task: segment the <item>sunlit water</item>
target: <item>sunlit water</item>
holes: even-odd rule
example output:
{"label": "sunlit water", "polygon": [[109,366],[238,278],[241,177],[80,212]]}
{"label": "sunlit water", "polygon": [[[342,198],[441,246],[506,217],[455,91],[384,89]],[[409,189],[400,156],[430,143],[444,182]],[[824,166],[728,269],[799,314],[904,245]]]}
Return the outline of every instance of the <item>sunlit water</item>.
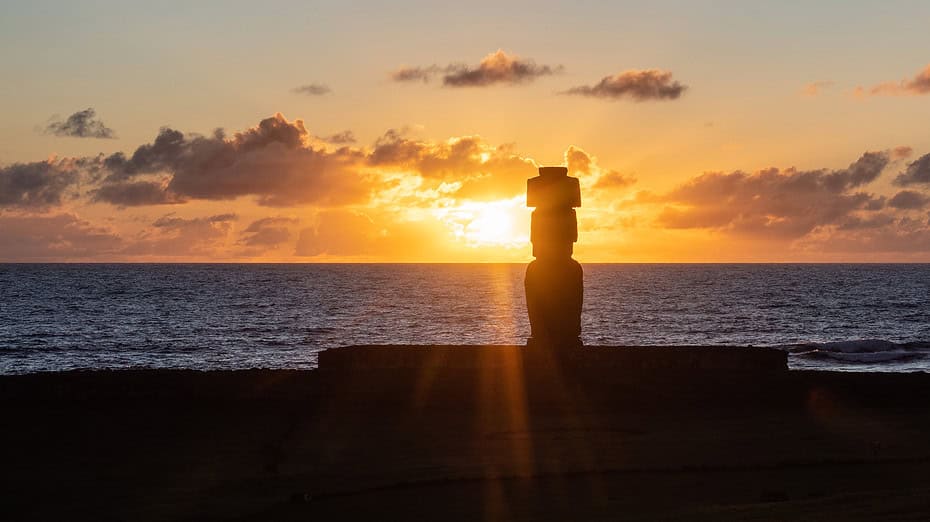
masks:
{"label": "sunlit water", "polygon": [[[529,332],[522,282],[525,265],[0,265],[0,374],[83,368],[165,367],[202,369],[273,368],[313,368],[320,349],[353,344],[523,344]],[[584,342],[589,345],[729,344],[784,347],[793,368],[898,371],[930,371],[930,265],[585,265]]]}

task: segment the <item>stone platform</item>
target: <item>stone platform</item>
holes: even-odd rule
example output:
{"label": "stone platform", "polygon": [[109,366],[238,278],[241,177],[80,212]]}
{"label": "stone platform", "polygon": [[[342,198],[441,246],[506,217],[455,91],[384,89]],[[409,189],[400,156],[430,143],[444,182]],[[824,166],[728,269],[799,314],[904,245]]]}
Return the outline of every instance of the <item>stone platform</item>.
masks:
{"label": "stone platform", "polygon": [[734,346],[587,346],[553,354],[535,348],[513,345],[357,345],[326,350],[319,355],[319,369],[325,372],[343,372],[355,370],[408,370],[419,369],[470,370],[507,367],[517,364],[529,367],[557,364],[565,369],[641,371],[772,373],[787,371],[787,354],[783,351],[771,348]]}

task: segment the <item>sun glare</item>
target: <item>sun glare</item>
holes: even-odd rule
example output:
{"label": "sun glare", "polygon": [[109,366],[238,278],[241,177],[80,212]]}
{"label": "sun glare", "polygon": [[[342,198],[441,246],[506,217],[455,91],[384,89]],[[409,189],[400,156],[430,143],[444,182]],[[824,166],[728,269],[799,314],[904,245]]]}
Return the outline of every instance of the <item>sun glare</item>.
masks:
{"label": "sun glare", "polygon": [[437,209],[438,218],[449,226],[457,239],[472,247],[499,246],[509,248],[521,248],[528,245],[529,211],[525,207],[525,199],[521,196],[512,199],[484,202],[464,202],[455,207]]}

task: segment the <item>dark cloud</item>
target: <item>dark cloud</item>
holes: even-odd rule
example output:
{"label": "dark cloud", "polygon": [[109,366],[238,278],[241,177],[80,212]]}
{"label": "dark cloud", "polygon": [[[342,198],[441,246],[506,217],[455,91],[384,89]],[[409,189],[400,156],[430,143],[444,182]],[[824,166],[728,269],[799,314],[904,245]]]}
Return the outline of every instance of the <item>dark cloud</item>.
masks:
{"label": "dark cloud", "polygon": [[128,158],[120,151],[104,159],[103,164],[105,169],[109,174],[106,181],[122,181],[137,175],[164,172],[177,168],[183,160],[189,144],[183,133],[167,127],[162,127],[152,143],[139,146],[132,155]]}
{"label": "dark cloud", "polygon": [[0,207],[41,208],[59,205],[65,196],[78,182],[89,160],[68,158],[28,163],[17,163],[4,167],[0,167]]}
{"label": "dark cloud", "polygon": [[298,223],[298,219],[283,217],[270,217],[257,220],[251,223],[246,229],[242,231],[239,243],[248,247],[271,248],[275,247],[287,242],[291,237],[291,232],[290,227]]}
{"label": "dark cloud", "polygon": [[601,81],[592,86],[578,86],[559,93],[567,95],[575,95],[615,100],[619,99],[628,98],[638,102],[656,100],[672,100],[680,97],[688,87],[672,79],[672,73],[668,71],[654,70],[629,70],[618,74],[604,77]]}
{"label": "dark cloud", "polygon": [[858,95],[873,95],[912,96],[930,94],[930,65],[927,65],[924,69],[917,73],[913,78],[901,80],[900,82],[887,82],[876,85],[868,89],[862,87],[858,87],[855,92]]}
{"label": "dark cloud", "polygon": [[818,227],[843,223],[857,211],[875,211],[883,207],[884,200],[872,194],[854,190],[876,179],[890,161],[888,152],[868,152],[845,169],[831,171],[826,169],[807,171],[768,169],[752,174],[738,171],[731,173],[708,173],[697,177],[658,199],[669,203],[658,216],[658,224],[668,228],[710,228],[748,235],[791,238],[804,236]]}
{"label": "dark cloud", "polygon": [[930,196],[925,195],[915,191],[909,190],[904,190],[899,192],[888,201],[888,205],[891,207],[903,210],[921,209],[930,203]]}
{"label": "dark cloud", "polygon": [[125,242],[114,232],[107,228],[92,225],[72,214],[60,214],[51,216],[0,215],[0,261],[34,261],[53,260],[57,261],[74,260],[104,256],[118,252]]}
{"label": "dark cloud", "polygon": [[65,137],[112,139],[116,137],[115,132],[98,119],[95,119],[96,114],[94,108],[89,108],[82,111],[76,112],[64,120],[54,119],[48,123],[45,132],[56,136]]}
{"label": "dark cloud", "polygon": [[120,207],[169,204],[180,204],[187,201],[168,191],[165,183],[158,181],[118,181],[104,184],[99,188],[91,192],[91,199],[95,202],[106,202]]}
{"label": "dark cloud", "polygon": [[528,83],[540,77],[552,75],[563,71],[563,66],[538,65],[532,59],[525,59],[506,53],[501,49],[484,57],[476,67],[462,64],[453,64],[443,67],[435,65],[424,67],[404,67],[391,73],[390,78],[398,82],[428,82],[433,76],[442,75],[443,85],[450,87],[483,87],[498,84],[519,84]]}
{"label": "dark cloud", "polygon": [[[163,128],[152,144],[142,145],[128,158],[119,152],[105,159],[104,164],[109,174],[105,179],[101,191],[109,184],[122,182],[135,176],[158,173],[168,176],[164,202],[174,202],[184,198],[214,200],[232,199],[242,196],[254,196],[260,205],[281,206],[302,204],[333,205],[362,202],[369,196],[371,181],[356,168],[365,158],[360,151],[343,148],[335,152],[314,149],[308,143],[310,137],[301,120],[289,122],[279,113],[260,122],[257,126],[228,137],[220,129],[212,136],[186,135],[170,128]],[[148,195],[156,195],[152,187],[147,187]]]}
{"label": "dark cloud", "polygon": [[895,178],[894,183],[900,186],[906,186],[916,184],[930,184],[930,154],[926,154],[913,162],[909,163],[905,171],[901,173]]}
{"label": "dark cloud", "polygon": [[837,224],[836,229],[840,231],[861,230],[874,229],[886,227],[894,224],[898,222],[898,218],[893,215],[887,214],[878,214],[864,217],[860,216],[849,216],[841,220]]}
{"label": "dark cloud", "polygon": [[331,88],[324,84],[315,83],[299,86],[293,89],[293,92],[311,96],[319,96],[331,93],[332,92]]}

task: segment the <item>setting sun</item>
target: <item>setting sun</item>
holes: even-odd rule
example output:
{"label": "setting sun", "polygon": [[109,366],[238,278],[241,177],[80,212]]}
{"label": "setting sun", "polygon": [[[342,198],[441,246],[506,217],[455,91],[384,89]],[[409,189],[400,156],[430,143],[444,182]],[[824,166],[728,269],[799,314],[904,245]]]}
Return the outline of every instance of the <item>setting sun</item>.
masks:
{"label": "setting sun", "polygon": [[455,207],[437,209],[434,215],[450,228],[456,240],[463,242],[470,247],[483,247],[494,246],[512,249],[528,247],[529,241],[528,232],[529,218],[529,210],[525,206],[525,199],[521,196],[510,199],[486,202],[476,202],[466,201]]}

